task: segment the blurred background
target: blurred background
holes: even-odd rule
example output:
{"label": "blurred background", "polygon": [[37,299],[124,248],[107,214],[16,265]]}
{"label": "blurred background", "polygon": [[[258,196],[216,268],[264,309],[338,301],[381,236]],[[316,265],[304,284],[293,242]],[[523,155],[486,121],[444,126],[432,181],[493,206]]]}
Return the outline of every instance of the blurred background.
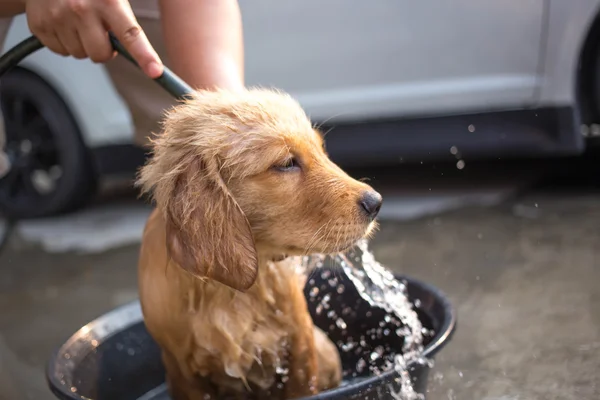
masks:
{"label": "blurred background", "polygon": [[[384,196],[380,231],[370,244],[377,258],[391,270],[431,282],[447,294],[459,312],[459,327],[452,341],[438,356],[431,377],[429,399],[600,399],[600,147],[600,0],[410,1],[241,1],[245,33],[247,84],[279,87],[293,94],[325,132],[329,155],[356,178],[366,178]],[[6,125],[6,149],[14,168],[0,183],[0,263],[0,398],[15,399],[3,389],[2,378],[22,383],[30,399],[53,399],[44,380],[44,368],[53,350],[81,326],[105,312],[137,298],[136,264],[142,229],[151,207],[138,199],[130,183],[147,155],[133,144],[133,120],[102,66],[60,57],[42,49],[1,79],[0,100]],[[23,16],[11,26],[5,51],[30,34]]]}

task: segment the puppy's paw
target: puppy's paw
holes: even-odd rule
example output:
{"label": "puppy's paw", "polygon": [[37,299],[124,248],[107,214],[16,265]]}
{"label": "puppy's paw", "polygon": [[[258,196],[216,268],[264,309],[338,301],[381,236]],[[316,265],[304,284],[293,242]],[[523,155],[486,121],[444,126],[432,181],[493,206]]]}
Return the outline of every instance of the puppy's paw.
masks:
{"label": "puppy's paw", "polygon": [[335,388],[340,385],[342,378],[342,368],[340,356],[337,348],[322,330],[315,326],[314,329],[314,338],[318,356],[319,369],[317,385],[319,392]]}

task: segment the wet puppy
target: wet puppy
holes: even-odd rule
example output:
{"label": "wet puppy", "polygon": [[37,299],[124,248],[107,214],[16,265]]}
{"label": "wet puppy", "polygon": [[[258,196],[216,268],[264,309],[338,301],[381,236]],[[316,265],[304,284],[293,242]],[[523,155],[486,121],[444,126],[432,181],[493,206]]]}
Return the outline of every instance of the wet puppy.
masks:
{"label": "wet puppy", "polygon": [[372,231],[382,198],[369,186],[350,177],[328,159],[321,136],[313,127],[298,103],[284,93],[269,90],[253,89],[239,93],[199,91],[190,100],[167,113],[162,132],[153,143],[153,157],[141,171],[138,182],[146,193],[151,193],[157,206],[147,222],[142,242],[139,265],[140,298],[147,328],[161,348],[171,395],[176,400],[198,400],[224,398],[247,399],[289,399],[308,396],[338,385],[341,380],[340,357],[333,343],[313,325],[303,293],[303,279],[296,271],[295,259],[284,256],[337,252],[347,248]]}

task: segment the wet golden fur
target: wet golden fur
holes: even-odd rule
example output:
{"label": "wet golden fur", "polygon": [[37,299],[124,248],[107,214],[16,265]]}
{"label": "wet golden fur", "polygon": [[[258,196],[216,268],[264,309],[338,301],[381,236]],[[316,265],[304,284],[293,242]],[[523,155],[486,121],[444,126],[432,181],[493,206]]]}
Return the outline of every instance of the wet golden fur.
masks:
{"label": "wet golden fur", "polygon": [[149,218],[144,232],[139,263],[139,288],[144,318],[149,331],[161,347],[171,393],[175,400],[199,400],[229,396],[236,399],[280,399],[306,396],[338,385],[342,377],[338,351],[324,333],[314,327],[303,294],[303,278],[296,272],[294,256],[313,252],[328,253],[346,248],[371,231],[375,224],[361,213],[357,199],[371,187],[350,177],[328,159],[321,138],[297,102],[284,93],[259,88],[237,93],[222,91],[199,91],[189,101],[170,110],[165,117],[163,131],[153,143],[153,157],[141,171],[138,182],[145,193],[152,193],[157,207]]}

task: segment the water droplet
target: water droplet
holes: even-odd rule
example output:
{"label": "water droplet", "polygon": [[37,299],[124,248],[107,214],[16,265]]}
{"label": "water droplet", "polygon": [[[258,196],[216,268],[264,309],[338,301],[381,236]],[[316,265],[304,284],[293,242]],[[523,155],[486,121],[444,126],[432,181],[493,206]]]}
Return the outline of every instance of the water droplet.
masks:
{"label": "water droplet", "polygon": [[458,150],[456,146],[452,146],[450,149],[450,153],[453,155],[454,155],[458,154]]}
{"label": "water droplet", "polygon": [[336,326],[337,324],[338,328],[345,330],[347,328],[347,324],[345,322],[342,318],[338,318],[336,321]]}
{"label": "water droplet", "polygon": [[346,352],[347,352],[353,349],[354,345],[354,343],[347,343],[340,346],[343,351]]}
{"label": "water droplet", "polygon": [[468,131],[472,133],[476,131],[474,130],[476,130],[474,125],[472,124],[468,126]]}
{"label": "water droplet", "polygon": [[312,287],[309,293],[310,297],[314,297],[318,295],[319,291],[319,288],[317,287]]}
{"label": "water droplet", "polygon": [[76,393],[77,392],[77,388],[73,386],[73,387],[70,388],[71,392]]}
{"label": "water droplet", "polygon": [[362,359],[359,359],[356,365],[356,369],[358,373],[362,373],[367,364],[365,360],[361,358]]}
{"label": "water droplet", "polygon": [[277,366],[276,369],[276,373],[280,375],[287,375],[289,371],[289,369],[281,367],[282,366]]}
{"label": "water droplet", "polygon": [[336,290],[338,294],[340,294],[344,293],[345,289],[344,285],[342,285],[340,284],[337,288],[337,290]]}
{"label": "water droplet", "polygon": [[459,160],[456,165],[457,169],[461,170],[465,168],[465,164],[464,160]]}

